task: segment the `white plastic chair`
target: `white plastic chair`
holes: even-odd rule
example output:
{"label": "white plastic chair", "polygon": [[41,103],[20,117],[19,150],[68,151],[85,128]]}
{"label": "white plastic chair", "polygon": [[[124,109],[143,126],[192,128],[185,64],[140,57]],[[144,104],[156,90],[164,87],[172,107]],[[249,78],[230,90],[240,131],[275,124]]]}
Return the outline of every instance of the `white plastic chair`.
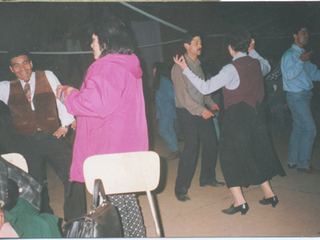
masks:
{"label": "white plastic chair", "polygon": [[135,152],[99,155],[92,156],[86,159],[83,166],[84,170],[85,183],[88,190],[92,195],[93,193],[94,179],[101,179],[103,183],[106,195],[115,194],[120,194],[140,192],[146,192],[155,225],[157,236],[161,237],[160,229],[151,192],[153,190],[157,188],[160,178],[160,159],[157,153],[150,151],[146,151],[142,152]]}
{"label": "white plastic chair", "polygon": [[21,154],[17,153],[10,153],[6,154],[2,154],[1,157],[13,165],[16,165],[14,166],[18,167],[28,173],[28,167],[25,159]]}

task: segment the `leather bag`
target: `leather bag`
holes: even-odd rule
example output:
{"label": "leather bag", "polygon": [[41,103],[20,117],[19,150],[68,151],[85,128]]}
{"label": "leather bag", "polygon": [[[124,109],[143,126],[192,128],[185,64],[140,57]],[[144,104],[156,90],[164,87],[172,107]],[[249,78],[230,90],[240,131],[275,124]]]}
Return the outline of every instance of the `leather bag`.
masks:
{"label": "leather bag", "polygon": [[[89,213],[78,218],[73,219],[64,225],[63,237],[68,238],[83,238],[87,237],[92,238],[110,238],[121,237],[123,236],[122,231],[121,223],[119,214],[115,206],[107,200],[104,190],[102,182],[100,179],[96,179],[94,183],[94,187],[93,198],[91,207],[91,211]],[[102,198],[102,202],[99,206],[99,192]]]}

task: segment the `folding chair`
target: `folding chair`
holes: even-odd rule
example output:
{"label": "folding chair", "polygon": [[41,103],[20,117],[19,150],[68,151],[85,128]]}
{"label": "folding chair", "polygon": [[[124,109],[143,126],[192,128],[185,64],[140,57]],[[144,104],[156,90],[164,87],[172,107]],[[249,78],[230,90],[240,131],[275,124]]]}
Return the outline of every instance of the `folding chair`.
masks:
{"label": "folding chair", "polygon": [[21,154],[17,153],[10,153],[6,154],[2,154],[1,157],[13,165],[16,165],[14,166],[18,167],[28,173],[28,167],[25,159]]}
{"label": "folding chair", "polygon": [[160,178],[160,160],[157,153],[150,151],[146,151],[142,152],[134,152],[111,154],[97,155],[89,157],[85,160],[83,168],[84,170],[85,183],[88,190],[92,195],[93,193],[94,179],[101,179],[104,186],[106,195],[131,193],[140,192],[146,192],[155,225],[157,236],[161,237],[160,229],[151,192],[153,190],[157,188]]}

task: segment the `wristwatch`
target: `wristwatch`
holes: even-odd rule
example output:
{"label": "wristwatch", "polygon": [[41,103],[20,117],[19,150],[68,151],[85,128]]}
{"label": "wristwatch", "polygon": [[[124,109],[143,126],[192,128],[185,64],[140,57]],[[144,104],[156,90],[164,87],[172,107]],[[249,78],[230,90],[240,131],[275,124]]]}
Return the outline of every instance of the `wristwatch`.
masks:
{"label": "wristwatch", "polygon": [[68,126],[66,125],[62,125],[62,127],[68,128]]}

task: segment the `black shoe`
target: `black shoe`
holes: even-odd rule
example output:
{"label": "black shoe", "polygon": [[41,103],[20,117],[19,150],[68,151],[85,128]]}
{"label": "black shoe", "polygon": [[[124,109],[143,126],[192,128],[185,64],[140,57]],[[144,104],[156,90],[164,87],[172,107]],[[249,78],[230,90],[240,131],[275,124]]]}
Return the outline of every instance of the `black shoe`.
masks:
{"label": "black shoe", "polygon": [[274,207],[278,204],[279,200],[278,200],[277,196],[273,196],[273,197],[265,199],[264,197],[263,199],[259,201],[260,204],[265,205],[272,204],[272,207]]}
{"label": "black shoe", "polygon": [[175,193],[176,198],[180,201],[184,202],[190,200],[191,200],[187,194],[185,193]]}
{"label": "black shoe", "polygon": [[312,166],[311,166],[307,168],[297,168],[297,171],[302,173],[315,174],[319,174],[320,172],[320,171],[316,169]]}
{"label": "black shoe", "polygon": [[288,164],[288,168],[291,169],[293,169],[297,167],[297,164]]}
{"label": "black shoe", "polygon": [[237,212],[241,212],[241,215],[245,215],[246,213],[249,209],[249,207],[247,203],[240,205],[236,207],[235,208],[233,203],[230,207],[230,208],[222,210],[223,213],[231,215],[237,213]]}
{"label": "black shoe", "polygon": [[212,181],[213,182],[201,183],[200,182],[200,187],[212,186],[213,187],[221,187],[225,185],[225,184],[224,182]]}

